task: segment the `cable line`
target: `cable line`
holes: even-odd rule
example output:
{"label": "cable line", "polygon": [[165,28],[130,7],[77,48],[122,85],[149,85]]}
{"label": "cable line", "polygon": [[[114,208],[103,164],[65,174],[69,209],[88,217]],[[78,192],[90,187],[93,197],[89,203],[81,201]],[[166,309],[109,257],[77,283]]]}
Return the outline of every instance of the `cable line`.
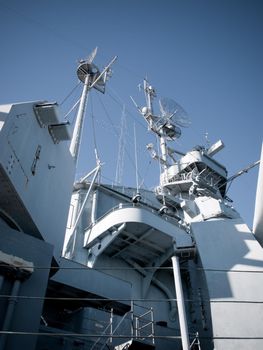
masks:
{"label": "cable line", "polygon": [[92,130],[94,146],[94,149],[96,161],[97,166],[100,162],[100,159],[98,154],[98,150],[96,138],[95,128],[94,119],[93,102],[92,95],[90,96],[91,106],[91,116],[92,126]]}
{"label": "cable line", "polygon": [[[136,268],[130,267],[107,267],[109,266],[96,267],[91,269],[84,266],[80,267],[66,267],[60,266],[62,267],[50,266],[39,266],[35,265],[33,269],[46,270],[44,269],[53,270],[77,270],[84,271],[88,273],[92,270],[99,271],[108,271],[106,270],[116,271],[120,270],[129,271],[137,270]],[[224,269],[209,268],[197,267],[194,268],[190,267],[180,267],[180,271],[196,271],[211,272],[234,273],[243,273],[262,274],[263,270],[254,270]],[[12,268],[4,264],[0,264],[0,268],[5,268],[8,270],[12,269],[16,270],[27,268],[32,268],[32,266],[25,266],[24,264],[22,268],[20,265],[12,265]],[[173,270],[173,266],[160,266],[157,270]],[[142,268],[145,270],[156,270],[157,267],[146,266]],[[110,180],[112,179],[107,178]]]}
{"label": "cable line", "polygon": [[61,106],[65,103],[65,102],[73,93],[79,86],[80,86],[81,82],[80,80],[77,85],[70,91],[68,95],[66,95],[66,96],[62,101],[62,102],[58,104]]}
{"label": "cable line", "polygon": [[[130,339],[151,339],[149,340],[156,339],[166,339],[168,340],[181,339],[181,335],[148,335],[144,334],[142,335],[120,334],[119,335],[108,333],[110,334],[95,334],[64,332],[38,332],[16,331],[0,331],[0,335],[3,334],[12,335],[29,336],[27,335],[34,336],[61,337],[72,337],[91,338],[95,338],[99,337],[104,338],[125,339],[129,338]],[[263,336],[255,336],[251,337],[245,336],[198,336],[198,339],[209,340],[263,340]],[[197,335],[194,333],[190,334],[190,336],[194,337]]]}
{"label": "cable line", "polygon": [[[86,297],[88,298],[82,297],[59,297],[39,296],[35,296],[17,295],[16,298],[23,300],[30,300],[35,301],[33,300],[58,301],[68,301],[103,302],[135,302],[164,303],[179,300],[176,298],[167,298],[163,299],[159,298],[150,299],[146,298],[136,298],[132,299],[128,298],[94,298]],[[202,302],[206,303],[221,304],[263,304],[263,300],[254,301],[252,300],[237,300],[239,299],[233,300],[225,299],[221,300],[217,299],[208,299],[202,298]],[[185,302],[190,303],[200,304],[200,299],[184,299]],[[8,299],[12,296],[9,294],[0,295],[0,299]]]}
{"label": "cable line", "polygon": [[[118,132],[112,121],[106,108],[100,97],[99,96],[99,100],[103,109],[105,113],[105,114],[110,122],[111,126],[112,126],[115,136],[119,138]],[[135,170],[136,167],[134,163],[134,161],[128,151],[127,152],[127,147],[124,146],[125,152],[127,155],[131,163],[131,164]],[[142,178],[142,177],[140,173],[138,171],[138,176],[139,176],[141,180]]]}

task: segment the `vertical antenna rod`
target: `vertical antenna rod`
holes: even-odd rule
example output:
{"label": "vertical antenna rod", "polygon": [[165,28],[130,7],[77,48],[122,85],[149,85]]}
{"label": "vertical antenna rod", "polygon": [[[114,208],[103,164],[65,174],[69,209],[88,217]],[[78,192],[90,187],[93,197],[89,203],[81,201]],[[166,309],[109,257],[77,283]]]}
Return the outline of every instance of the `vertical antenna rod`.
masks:
{"label": "vertical antenna rod", "polygon": [[121,123],[119,140],[118,151],[117,164],[116,168],[115,181],[116,185],[122,184],[123,171],[124,165],[125,142],[126,140],[126,127],[127,129],[126,120],[126,116],[125,105],[123,105],[123,107],[121,119]]}
{"label": "vertical antenna rod", "polygon": [[97,48],[95,48],[89,57],[85,60],[81,60],[77,72],[78,77],[84,84],[77,116],[75,124],[72,138],[70,146],[70,151],[76,163],[78,158],[84,119],[86,106],[87,102],[88,93],[93,87],[97,90],[103,93],[105,92],[105,86],[109,71],[110,71],[110,66],[114,63],[117,58],[117,56],[114,57],[101,73],[98,68],[93,62],[97,52]]}

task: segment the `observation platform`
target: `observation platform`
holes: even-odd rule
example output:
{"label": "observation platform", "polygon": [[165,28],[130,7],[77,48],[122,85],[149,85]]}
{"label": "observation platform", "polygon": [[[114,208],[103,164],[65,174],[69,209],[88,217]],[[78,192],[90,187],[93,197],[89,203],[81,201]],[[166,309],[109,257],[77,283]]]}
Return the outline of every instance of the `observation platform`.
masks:
{"label": "observation platform", "polygon": [[167,260],[174,252],[174,244],[178,250],[193,247],[192,238],[184,229],[180,227],[177,221],[164,215],[160,215],[157,211],[151,210],[145,207],[140,207],[138,204],[134,205],[130,204],[125,206],[121,204],[102,217],[85,231],[85,248],[89,249],[89,263],[92,267],[99,255],[103,253],[112,258],[120,258],[137,263],[141,266],[148,266],[161,256],[166,256]]}

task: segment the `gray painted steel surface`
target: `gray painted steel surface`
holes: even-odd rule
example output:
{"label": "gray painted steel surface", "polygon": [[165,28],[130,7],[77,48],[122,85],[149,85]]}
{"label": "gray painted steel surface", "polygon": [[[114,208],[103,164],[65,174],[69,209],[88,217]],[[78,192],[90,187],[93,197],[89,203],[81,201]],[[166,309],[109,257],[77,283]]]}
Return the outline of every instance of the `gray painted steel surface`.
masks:
{"label": "gray painted steel surface", "polygon": [[263,274],[263,250],[250,231],[247,226],[241,219],[216,219],[192,224],[192,231],[196,241],[200,258],[206,279],[210,302],[211,313],[214,341],[214,348],[218,350],[240,350],[250,349],[261,350],[263,346],[263,330],[262,325],[263,313],[262,296]]}
{"label": "gray painted steel surface", "polygon": [[[7,254],[11,254],[30,262],[34,263],[34,272],[25,280],[21,280],[21,284],[18,297],[15,303],[13,315],[10,326],[10,331],[21,332],[38,333],[46,291],[50,270],[51,262],[53,254],[53,248],[50,244],[46,243],[27,234],[10,229],[7,225],[0,221],[0,249]],[[28,335],[7,335],[5,350],[23,349],[34,350],[37,340],[37,336]],[[10,294],[14,281],[19,278],[16,274],[20,272],[11,269],[7,274],[7,268],[1,267],[1,274],[3,274],[5,281],[1,290],[1,294]],[[8,298],[1,298],[1,305],[0,318],[1,326],[5,315]]]}
{"label": "gray painted steel surface", "polygon": [[[60,257],[62,249],[71,191],[74,178],[75,166],[66,142],[54,143],[47,127],[43,127],[38,123],[34,108],[38,102],[29,102],[0,107],[1,124],[0,135],[0,179],[5,187],[1,186],[0,208],[13,218],[22,229],[30,234],[40,237],[54,246],[54,253],[57,259]],[[9,113],[2,112],[7,110]]]}

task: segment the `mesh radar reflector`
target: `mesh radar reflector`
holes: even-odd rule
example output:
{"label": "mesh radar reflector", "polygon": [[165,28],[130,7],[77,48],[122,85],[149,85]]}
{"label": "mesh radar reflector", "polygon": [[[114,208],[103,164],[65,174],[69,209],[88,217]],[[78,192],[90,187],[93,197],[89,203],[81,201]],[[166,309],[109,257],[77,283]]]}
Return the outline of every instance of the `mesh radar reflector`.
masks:
{"label": "mesh radar reflector", "polygon": [[163,118],[170,120],[176,124],[182,127],[188,127],[192,124],[191,123],[189,116],[188,116],[186,111],[176,102],[172,99],[164,97],[159,100],[159,104],[161,113]]}
{"label": "mesh radar reflector", "polygon": [[161,129],[162,128],[167,137],[167,140],[173,140],[181,136],[181,127],[186,127],[190,126],[191,122],[185,110],[176,102],[172,99],[168,98],[162,98],[159,100],[159,104],[161,115],[157,123]]}

